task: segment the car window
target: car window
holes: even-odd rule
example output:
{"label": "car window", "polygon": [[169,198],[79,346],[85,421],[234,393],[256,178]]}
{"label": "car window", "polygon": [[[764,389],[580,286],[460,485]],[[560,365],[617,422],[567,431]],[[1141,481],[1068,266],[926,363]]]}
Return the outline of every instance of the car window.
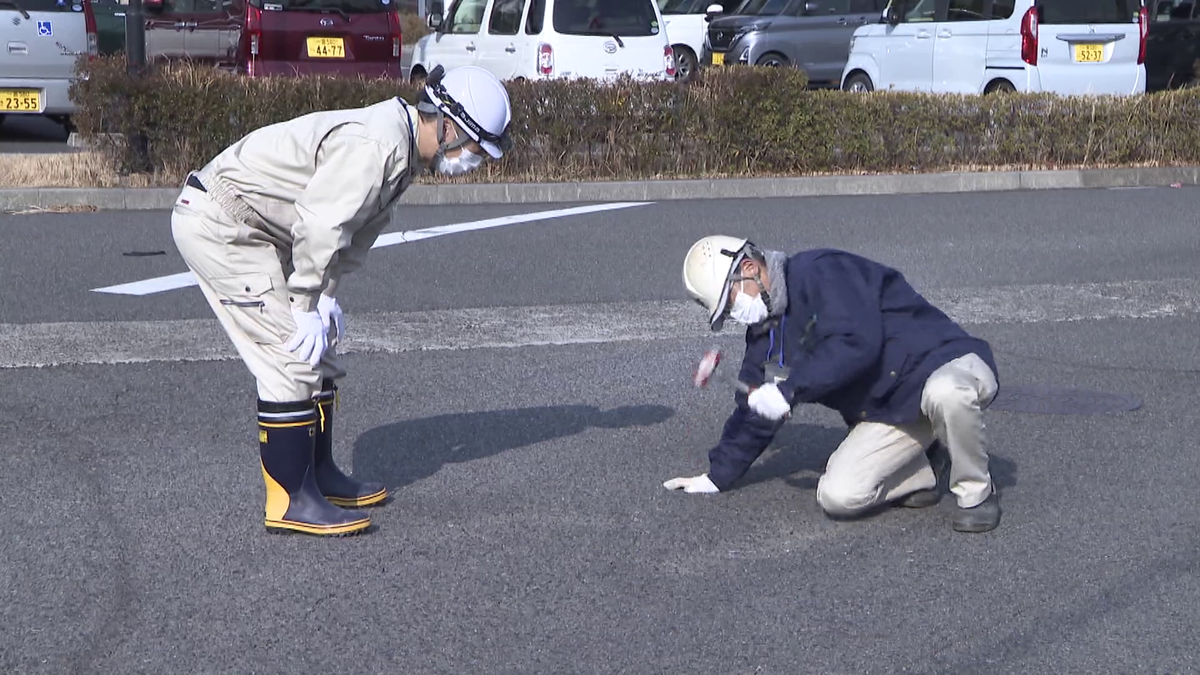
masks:
{"label": "car window", "polygon": [[971,21],[979,21],[985,19],[985,0],[949,0],[947,20],[952,22]]}
{"label": "car window", "polygon": [[908,0],[897,3],[897,0],[890,0],[889,7],[896,5],[905,12],[901,20],[902,23],[915,23],[934,22],[936,18],[937,0]]}
{"label": "car window", "polygon": [[552,21],[555,32],[566,35],[586,35],[635,37],[657,35],[660,31],[654,5],[651,0],[555,0],[552,12]]}
{"label": "car window", "polygon": [[851,0],[849,9],[849,13],[854,14],[875,14],[881,12],[882,8],[880,0]]}
{"label": "car window", "polygon": [[1011,17],[1015,10],[1015,0],[995,0],[993,5],[991,19],[1007,19]]}
{"label": "car window", "polygon": [[664,15],[679,15],[693,13],[697,5],[705,0],[667,0],[664,2],[660,2],[660,12]]}
{"label": "car window", "polygon": [[800,16],[844,15],[850,13],[850,0],[808,0],[817,5],[816,10],[812,12],[806,11],[806,6],[809,2],[799,2],[793,9],[794,15]]}
{"label": "car window", "polygon": [[449,26],[446,32],[453,34],[475,34],[479,32],[482,24],[483,14],[488,0],[460,0],[455,6],[449,22]]}
{"label": "car window", "polygon": [[1140,8],[1139,0],[1040,0],[1040,17],[1041,24],[1083,24],[1130,23],[1135,19]]}
{"label": "car window", "polygon": [[544,22],[545,6],[545,0],[531,0],[531,4],[526,18],[525,33],[531,35],[539,35],[542,31]]}
{"label": "car window", "polygon": [[1162,0],[1155,5],[1155,11],[1154,22],[1188,21],[1193,18],[1193,12],[1195,4],[1192,0]]}
{"label": "car window", "polygon": [[520,30],[522,12],[524,8],[524,0],[495,0],[491,12],[488,33],[498,35],[516,35]]}
{"label": "car window", "polygon": [[788,5],[790,0],[747,0],[747,2],[735,13],[745,15],[774,16],[781,14]]}

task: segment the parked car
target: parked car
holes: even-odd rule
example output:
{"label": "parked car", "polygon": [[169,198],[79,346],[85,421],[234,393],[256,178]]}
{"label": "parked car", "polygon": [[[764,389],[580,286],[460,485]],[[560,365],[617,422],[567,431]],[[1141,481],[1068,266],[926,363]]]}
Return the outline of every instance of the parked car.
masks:
{"label": "parked car", "polygon": [[237,44],[237,70],[251,76],[306,74],[338,74],[401,79],[402,32],[399,15],[390,0],[248,0]]}
{"label": "parked car", "polygon": [[843,72],[843,88],[854,92],[881,89],[961,93],[985,93],[1007,91],[1129,95],[1146,91],[1145,54],[1148,14],[1137,0],[895,0],[886,10],[884,22],[860,28],[854,33],[849,60]]}
{"label": "parked car", "polygon": [[[253,76],[317,73],[402,78],[400,63],[402,37],[399,16],[392,0],[144,0],[146,54],[148,60],[186,60],[233,70]],[[104,14],[112,16],[106,47],[114,51],[125,48],[125,19],[128,0],[103,0]]]}
{"label": "parked car", "polygon": [[836,87],[840,85],[842,72],[848,57],[850,39],[857,27],[880,19],[884,0],[751,0],[734,16],[718,18],[710,22],[708,32],[709,51],[706,61],[714,65],[731,63],[766,66],[794,66],[803,69],[813,87]]}
{"label": "parked car", "polygon": [[458,0],[449,6],[445,18],[435,13],[428,16],[428,24],[434,32],[417,41],[414,51],[410,78],[420,80],[438,64],[448,69],[468,65],[483,67],[502,79],[590,78],[607,79],[622,75],[643,79],[675,79],[674,53],[663,27],[662,17],[654,0]]}
{"label": "parked car", "polygon": [[79,57],[96,56],[98,49],[95,18],[89,0],[0,0],[0,42],[6,46],[0,73],[0,120],[6,115],[41,115],[55,120],[70,129],[70,118],[76,109],[69,92]]}
{"label": "parked car", "polygon": [[659,0],[660,11],[663,17],[665,29],[673,48],[678,79],[682,81],[690,80],[697,70],[705,41],[709,21],[715,17],[734,12],[743,0]]}
{"label": "parked car", "polygon": [[1150,8],[1150,21],[1147,39],[1145,64],[1147,73],[1147,91],[1156,91],[1189,85],[1196,81],[1195,61],[1200,58],[1200,6],[1191,0],[1162,0]]}

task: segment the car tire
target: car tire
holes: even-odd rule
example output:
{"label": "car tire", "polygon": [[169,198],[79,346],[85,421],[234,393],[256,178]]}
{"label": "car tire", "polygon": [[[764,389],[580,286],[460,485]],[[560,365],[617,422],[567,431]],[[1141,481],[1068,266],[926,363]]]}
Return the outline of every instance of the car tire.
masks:
{"label": "car tire", "polygon": [[874,86],[869,76],[861,72],[856,72],[847,78],[843,86],[843,90],[848,92],[863,93],[868,93],[874,91]]}
{"label": "car tire", "polygon": [[698,66],[698,59],[695,53],[689,48],[685,46],[678,45],[673,46],[676,71],[676,81],[688,82],[695,78]]}
{"label": "car tire", "polygon": [[989,84],[985,91],[985,94],[1004,93],[1016,93],[1016,87],[1009,81],[1005,79],[1000,79]]}
{"label": "car tire", "polygon": [[754,65],[769,67],[784,67],[791,64],[785,56],[777,52],[769,52],[758,58]]}

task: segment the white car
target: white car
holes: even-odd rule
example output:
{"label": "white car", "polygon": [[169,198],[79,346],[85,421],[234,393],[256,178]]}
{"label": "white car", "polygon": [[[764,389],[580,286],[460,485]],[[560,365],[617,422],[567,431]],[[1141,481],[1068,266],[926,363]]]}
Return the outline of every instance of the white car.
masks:
{"label": "white car", "polygon": [[702,54],[709,21],[716,16],[734,11],[743,0],[721,0],[717,3],[713,0],[658,0],[667,33],[674,51],[678,80],[690,80],[696,72],[700,55]]}
{"label": "white car", "polygon": [[468,64],[488,69],[501,79],[589,78],[608,79],[626,75],[639,79],[675,80],[674,54],[655,0],[457,0],[448,9],[445,19],[434,13],[427,18],[433,33],[420,39],[414,49],[410,80],[420,80],[438,64],[448,70]]}
{"label": "white car", "polygon": [[849,58],[842,75],[842,88],[851,91],[891,90],[973,94],[1001,91],[1048,92],[1066,95],[1133,95],[1146,92],[1145,54],[1149,15],[1140,0],[893,0],[884,12],[882,21],[856,29],[851,41]]}

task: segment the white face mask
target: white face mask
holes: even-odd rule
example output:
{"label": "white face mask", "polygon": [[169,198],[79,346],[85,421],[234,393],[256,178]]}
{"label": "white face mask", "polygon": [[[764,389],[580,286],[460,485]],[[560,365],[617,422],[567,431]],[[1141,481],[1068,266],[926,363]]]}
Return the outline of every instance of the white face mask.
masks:
{"label": "white face mask", "polygon": [[769,311],[761,295],[749,296],[743,290],[737,294],[730,312],[730,317],[740,323],[748,326],[757,324],[769,317]]}
{"label": "white face mask", "polygon": [[464,147],[459,156],[453,159],[442,156],[436,170],[445,175],[454,176],[464,174],[479,167],[483,163],[484,159],[481,155],[477,155]]}

